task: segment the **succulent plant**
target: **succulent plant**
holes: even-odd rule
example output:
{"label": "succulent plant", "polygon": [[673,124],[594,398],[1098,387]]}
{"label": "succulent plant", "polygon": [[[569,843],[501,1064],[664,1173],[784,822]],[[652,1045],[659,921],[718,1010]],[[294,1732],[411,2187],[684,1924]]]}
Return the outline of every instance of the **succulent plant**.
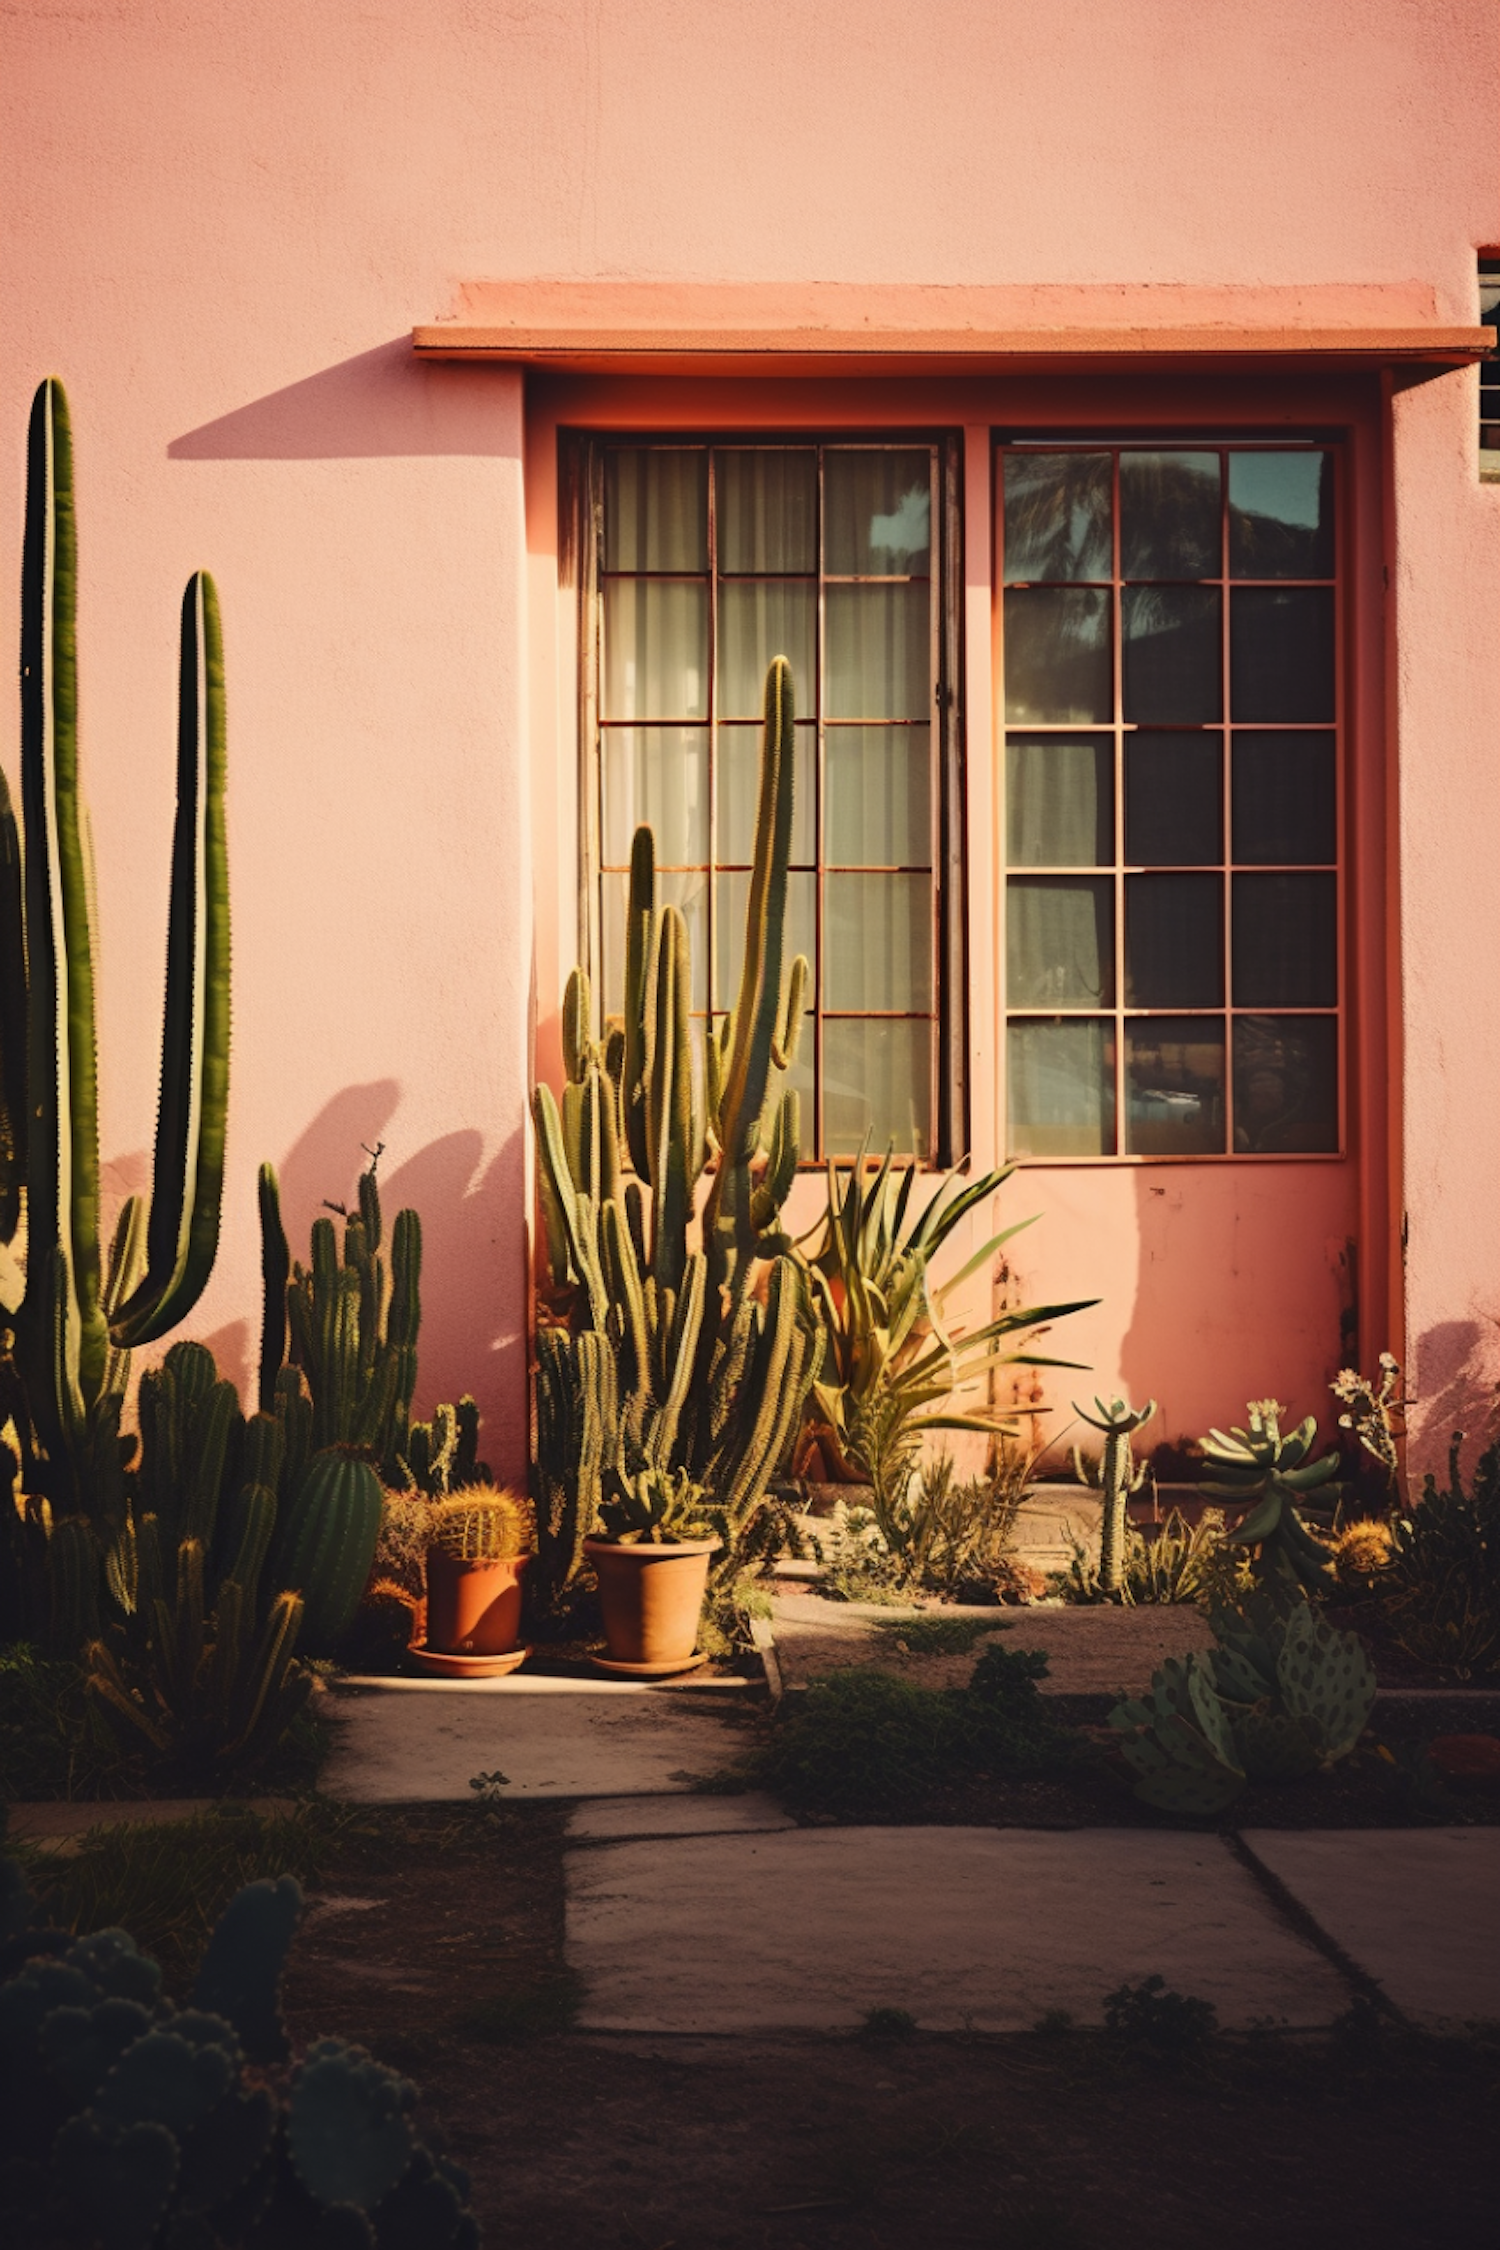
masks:
{"label": "succulent plant", "polygon": [[28,2240],[89,2239],[114,2250],[150,2250],[157,2245],[378,2245],[380,2250],[471,2250],[479,2241],[464,2173],[426,2148],[413,2127],[415,2088],[356,2047],[328,2038],[293,2056],[280,2011],[280,1981],[303,1901],[294,1878],[251,1883],[231,1901],[210,1938],[190,2005],[180,2009],[163,1996],[160,1969],[119,1929],[76,1940],[31,1925],[31,1903],[14,1862],[0,1862],[0,1900],[9,1974],[0,1988],[0,2059],[9,2092],[0,2119],[8,2220]]}
{"label": "succulent plant", "polygon": [[1315,1461],[1310,1458],[1317,1436],[1317,1420],[1309,1415],[1290,1435],[1281,1435],[1281,1402],[1268,1398],[1248,1404],[1249,1430],[1236,1426],[1229,1435],[1214,1428],[1203,1442],[1203,1454],[1214,1473],[1197,1488],[1207,1498],[1244,1504],[1249,1511],[1226,1537],[1229,1542],[1256,1549],[1257,1571],[1262,1575],[1279,1574],[1310,1590],[1326,1590],[1334,1579],[1328,1550],[1310,1535],[1297,1510],[1309,1492],[1320,1491],[1329,1506],[1339,1498],[1339,1456],[1333,1452]]}
{"label": "succulent plant", "polygon": [[1167,1660],[1153,1675],[1150,1699],[1125,1699],[1110,1713],[1109,1724],[1121,1735],[1123,1755],[1139,1776],[1134,1794],[1159,1809],[1183,1815],[1209,1816],[1231,1803],[1249,1780],[1287,1780],[1325,1770],[1355,1748],[1376,1695],[1374,1670],[1358,1636],[1331,1627],[1307,1600],[1255,1593],[1237,1610],[1217,1610],[1212,1619],[1217,1646],[1209,1653]]}
{"label": "succulent plant", "polygon": [[0,784],[0,1307],[12,1322],[25,1409],[14,1419],[29,1493],[44,1494],[59,1514],[83,1514],[106,1544],[125,1512],[119,1425],[133,1347],[165,1336],[197,1303],[214,1262],[218,1239],[229,1057],[229,907],[224,805],[225,733],[223,650],[216,590],[204,572],[190,579],[182,604],[177,781],[159,1103],[149,1215],[135,1197],[124,1207],[104,1271],[101,1258],[90,850],[87,813],[80,794],[76,606],[78,565],[70,417],[62,385],[49,377],[35,393],[29,432],[21,639],[23,852],[8,793]]}
{"label": "succulent plant", "polygon": [[[566,1080],[560,1101],[543,1085],[533,1102],[553,1307],[538,1330],[536,1386],[539,1565],[544,1599],[559,1600],[575,1578],[607,1495],[624,1505],[641,1478],[682,1476],[704,1493],[703,1512],[725,1544],[719,1573],[728,1582],[764,1509],[767,1487],[786,1455],[823,1350],[807,1280],[781,1227],[781,1207],[796,1172],[798,1099],[782,1082],[794,1059],[806,985],[806,963],[782,963],[793,771],[793,691],[789,664],[778,657],[768,671],[760,788],[742,978],[735,1011],[704,1049],[705,1099],[700,1113],[691,1069],[688,934],[678,911],[657,904],[651,831],[636,832],[627,899],[623,1020],[594,1040],[590,986],[581,968],[570,975],[561,1012]],[[711,1158],[714,1166],[700,1219],[693,1221],[696,1195]]]}
{"label": "succulent plant", "polygon": [[431,1515],[431,1539],[454,1558],[465,1561],[493,1561],[514,1557],[530,1551],[534,1541],[534,1516],[529,1500],[506,1488],[486,1485],[473,1487],[434,1505]]}
{"label": "succulent plant", "polygon": [[[1154,1398],[1139,1410],[1132,1410],[1124,1397],[1114,1397],[1108,1403],[1096,1397],[1093,1416],[1074,1401],[1074,1410],[1081,1420],[1103,1433],[1105,1440],[1096,1479],[1101,1496],[1101,1536],[1098,1589],[1104,1600],[1119,1600],[1121,1593],[1129,1496],[1143,1485],[1146,1465],[1133,1463],[1131,1438],[1154,1417],[1157,1410]],[[1074,1464],[1080,1483],[1095,1481],[1086,1475],[1081,1453],[1074,1448]]]}
{"label": "succulent plant", "polygon": [[669,1544],[714,1536],[714,1527],[705,1510],[705,1491],[681,1467],[673,1473],[653,1467],[630,1478],[619,1472],[612,1473],[600,1511],[598,1536],[617,1544]]}
{"label": "succulent plant", "polygon": [[354,1617],[371,1572],[381,1525],[382,1491],[374,1470],[358,1449],[336,1445],[314,1453],[297,1488],[278,1521],[271,1568],[277,1584],[299,1590],[304,1600],[303,1648],[310,1655],[332,1655]]}

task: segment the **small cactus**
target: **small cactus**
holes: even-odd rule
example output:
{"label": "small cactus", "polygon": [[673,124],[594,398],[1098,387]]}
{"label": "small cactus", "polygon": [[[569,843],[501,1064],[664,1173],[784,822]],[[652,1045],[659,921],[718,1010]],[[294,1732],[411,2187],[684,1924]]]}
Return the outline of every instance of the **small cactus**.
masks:
{"label": "small cactus", "polygon": [[[1103,1598],[1111,1601],[1120,1599],[1128,1499],[1144,1482],[1146,1464],[1134,1465],[1130,1439],[1153,1418],[1158,1408],[1153,1398],[1141,1410],[1133,1410],[1122,1396],[1108,1402],[1095,1398],[1096,1414],[1091,1415],[1074,1401],[1074,1410],[1083,1421],[1104,1434],[1105,1441],[1097,1479],[1102,1501],[1100,1561],[1097,1585]],[[1075,1470],[1081,1483],[1088,1481],[1080,1453],[1074,1448]]]}
{"label": "small cactus", "polygon": [[431,1514],[431,1539],[457,1561],[499,1561],[531,1551],[534,1540],[534,1514],[528,1499],[506,1488],[478,1485],[437,1504]]}
{"label": "small cactus", "polygon": [[1334,1580],[1329,1553],[1309,1532],[1297,1509],[1306,1494],[1320,1490],[1325,1506],[1336,1502],[1340,1493],[1338,1453],[1331,1453],[1315,1461],[1310,1458],[1317,1436],[1317,1420],[1310,1415],[1288,1436],[1280,1433],[1281,1403],[1271,1398],[1248,1403],[1248,1430],[1235,1426],[1229,1435],[1214,1428],[1203,1442],[1203,1453],[1214,1474],[1197,1488],[1207,1498],[1244,1504],[1249,1511],[1226,1537],[1229,1543],[1254,1548],[1257,1572],[1264,1579],[1276,1577],[1308,1591],[1327,1591]]}

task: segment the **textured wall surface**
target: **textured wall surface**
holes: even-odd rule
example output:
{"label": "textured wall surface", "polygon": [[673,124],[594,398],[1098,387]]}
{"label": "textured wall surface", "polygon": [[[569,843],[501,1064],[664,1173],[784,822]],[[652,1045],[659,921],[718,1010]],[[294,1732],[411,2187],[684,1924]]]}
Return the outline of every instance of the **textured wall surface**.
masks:
{"label": "textured wall surface", "polygon": [[[390,1194],[419,1202],[429,1237],[426,1398],[472,1386],[485,1402],[495,1465],[516,1470],[524,1453],[525,1102],[529,1019],[553,1009],[552,965],[571,914],[548,754],[567,675],[536,676],[522,498],[522,381],[514,373],[413,363],[409,328],[455,309],[462,283],[512,278],[1081,284],[1155,319],[1181,288],[1215,294],[1386,284],[1441,321],[1473,319],[1475,245],[1500,238],[1494,127],[1499,77],[1490,0],[961,0],[514,0],[335,0],[320,9],[281,0],[15,0],[0,31],[0,189],[5,255],[0,513],[19,572],[23,416],[40,375],[64,376],[78,428],[86,781],[98,841],[105,1153],[116,1192],[140,1179],[152,1133],[171,801],[175,607],[188,571],[207,563],[223,593],[230,685],[236,1037],[225,1248],[195,1325],[240,1372],[253,1363],[258,1285],[253,1168],[277,1160],[294,1228],[351,1187],[361,1144],[384,1138]],[[1409,1337],[1417,1384],[1439,1418],[1500,1374],[1500,1073],[1496,592],[1500,585],[1500,491],[1474,482],[1471,374],[1400,394],[1386,560],[1399,629],[1387,721],[1400,758],[1398,922],[1403,1003],[1404,1184],[1375,1203],[1410,1211]],[[1114,1210],[1108,1266],[1139,1278],[1171,1228]],[[1223,1254],[1215,1232],[1171,1256]]]}

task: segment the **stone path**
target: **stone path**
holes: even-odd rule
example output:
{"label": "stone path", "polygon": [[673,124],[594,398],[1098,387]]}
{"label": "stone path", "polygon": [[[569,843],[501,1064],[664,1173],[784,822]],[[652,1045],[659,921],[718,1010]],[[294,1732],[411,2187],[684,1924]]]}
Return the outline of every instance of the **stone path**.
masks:
{"label": "stone path", "polygon": [[785,1688],[796,1688],[843,1666],[869,1666],[897,1672],[932,1687],[965,1683],[988,1634],[967,1655],[906,1654],[898,1641],[901,1620],[926,1615],[972,1620],[999,1630],[1007,1647],[1046,1650],[1051,1667],[1043,1693],[1141,1693],[1162,1658],[1213,1645],[1207,1622],[1192,1605],[1156,1605],[1127,1609],[1034,1605],[1018,1608],[944,1606],[940,1612],[831,1600],[811,1590],[787,1588],[772,1597],[776,1656]]}

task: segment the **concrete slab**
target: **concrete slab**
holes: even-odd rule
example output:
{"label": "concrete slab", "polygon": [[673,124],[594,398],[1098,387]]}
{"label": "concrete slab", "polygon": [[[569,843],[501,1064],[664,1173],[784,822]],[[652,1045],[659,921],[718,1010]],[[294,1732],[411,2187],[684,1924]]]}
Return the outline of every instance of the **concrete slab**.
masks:
{"label": "concrete slab", "polygon": [[1359,1966],[1379,1981],[1396,2005],[1413,2020],[1435,2029],[1480,2022],[1500,2023],[1500,1830],[1477,1827],[1428,1830],[1346,1831],[1246,1831],[1243,1839],[1254,1854]]}
{"label": "concrete slab", "polygon": [[768,1795],[748,1792],[740,1795],[673,1795],[655,1799],[636,1797],[591,1800],[580,1805],[570,1817],[567,1833],[570,1840],[591,1841],[695,1835],[778,1832],[795,1828],[796,1822]]}
{"label": "concrete slab", "polygon": [[669,1698],[632,1685],[547,1679],[518,1692],[513,1678],[486,1682],[394,1681],[335,1690],[326,1707],[335,1724],[334,1743],[320,1782],[325,1795],[357,1802],[470,1801],[473,1775],[500,1770],[508,1777],[502,1794],[520,1797],[655,1795],[687,1789],[727,1765],[740,1746],[730,1713],[712,1699]]}
{"label": "concrete slab", "polygon": [[1032,2028],[1048,2009],[1065,2009],[1080,2023],[1099,2023],[1104,1998],[1122,1983],[1160,1972],[1174,1989],[1213,2001],[1227,2026],[1269,2019],[1298,2026],[1326,2024],[1346,2009],[1351,1995],[1326,1959],[1280,1920],[1252,1878],[1217,1837],[1096,1830],[1061,1832],[951,1828],[816,1828],[777,1834],[626,1843],[571,1853],[568,1860],[567,1953],[588,1986],[582,2024],[598,2030],[685,2033],[847,2029],[878,2005],[905,2008],[925,2027],[1011,2032]]}
{"label": "concrete slab", "polygon": [[1005,1647],[1045,1650],[1051,1662],[1043,1693],[1142,1692],[1162,1658],[1213,1645],[1206,1619],[1191,1605],[1155,1605],[1130,1608],[1033,1605],[1015,1609],[944,1607],[938,1612],[832,1601],[815,1593],[798,1591],[772,1595],[776,1655],[785,1686],[795,1689],[840,1667],[864,1665],[892,1671],[936,1687],[966,1683],[987,1636],[967,1655],[909,1655],[900,1648],[896,1628],[902,1618],[924,1614],[973,1619],[1002,1628]]}

